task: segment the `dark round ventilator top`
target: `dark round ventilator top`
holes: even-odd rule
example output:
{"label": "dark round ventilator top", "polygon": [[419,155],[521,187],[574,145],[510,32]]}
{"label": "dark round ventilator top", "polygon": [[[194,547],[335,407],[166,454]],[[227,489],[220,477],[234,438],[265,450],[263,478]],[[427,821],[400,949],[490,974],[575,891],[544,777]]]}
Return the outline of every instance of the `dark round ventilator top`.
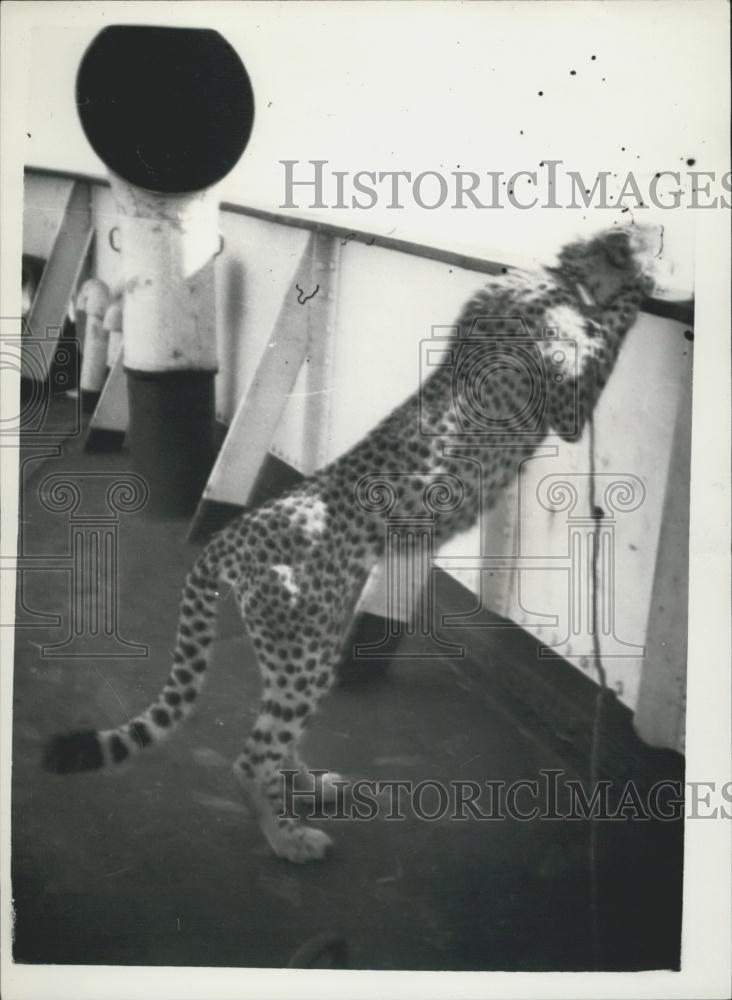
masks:
{"label": "dark round ventilator top", "polygon": [[144,189],[164,193],[180,193],[201,190],[223,178],[238,161],[249,139],[254,119],[254,96],[248,75],[236,52],[220,34],[214,30],[139,26],[110,26],[98,34],[84,54],[77,76],[76,99],[82,127],[93,149],[114,173]]}

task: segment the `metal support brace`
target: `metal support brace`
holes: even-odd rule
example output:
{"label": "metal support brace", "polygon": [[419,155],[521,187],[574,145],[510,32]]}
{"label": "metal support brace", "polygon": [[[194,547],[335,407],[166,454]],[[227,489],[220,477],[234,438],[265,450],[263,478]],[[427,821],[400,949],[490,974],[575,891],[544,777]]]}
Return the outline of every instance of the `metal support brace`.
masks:
{"label": "metal support brace", "polygon": [[337,241],[313,232],[307,242],[249,389],[239,403],[191,524],[189,537],[196,538],[206,533],[203,529],[214,506],[230,508],[232,514],[249,502],[257,476],[269,451],[278,454],[272,443],[290,395],[303,365],[307,365],[304,447],[300,467],[307,474],[313,471],[325,460],[330,409],[329,397],[334,333],[335,285]]}
{"label": "metal support brace", "polygon": [[121,447],[126,432],[129,419],[129,408],[126,378],[124,371],[122,352],[119,352],[108,376],[96,407],[90,421],[85,444],[85,450],[111,450]]}
{"label": "metal support brace", "polygon": [[21,375],[36,382],[44,382],[50,374],[59,336],[92,239],[93,232],[90,185],[77,181],[71,189],[60,226],[49,258],[44,269],[28,318],[28,325],[36,342],[40,343],[40,351],[34,351],[32,358],[23,356]]}

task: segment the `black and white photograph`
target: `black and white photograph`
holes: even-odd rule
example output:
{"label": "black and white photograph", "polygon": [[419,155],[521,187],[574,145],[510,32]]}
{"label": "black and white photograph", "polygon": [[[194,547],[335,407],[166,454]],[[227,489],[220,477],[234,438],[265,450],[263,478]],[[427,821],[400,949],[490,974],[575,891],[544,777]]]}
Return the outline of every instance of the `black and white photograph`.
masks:
{"label": "black and white photograph", "polygon": [[7,1000],[151,997],[721,997],[729,994],[732,785],[730,769],[730,5],[714,0],[407,2],[9,2],[2,9],[2,276],[0,308],[2,511],[2,977]]}

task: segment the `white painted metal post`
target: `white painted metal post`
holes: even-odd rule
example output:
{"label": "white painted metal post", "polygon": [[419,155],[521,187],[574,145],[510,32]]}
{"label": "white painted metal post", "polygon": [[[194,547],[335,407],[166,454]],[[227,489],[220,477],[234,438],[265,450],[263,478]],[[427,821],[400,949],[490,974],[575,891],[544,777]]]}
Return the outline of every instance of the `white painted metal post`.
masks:
{"label": "white painted metal post", "polygon": [[105,368],[104,377],[107,378],[123,348],[123,308],[121,300],[116,300],[111,303],[105,312],[103,322],[107,345],[105,357]]}
{"label": "white painted metal post", "polygon": [[177,372],[189,370],[213,373],[217,370],[213,261],[219,247],[217,191],[213,189],[182,195],[164,195],[142,190],[112,174],[111,182],[118,208],[124,290],[125,334],[125,364],[128,371],[143,373]]}
{"label": "white painted metal post", "polygon": [[100,280],[91,278],[84,283],[78,295],[76,305],[77,331],[82,347],[83,356],[80,379],[80,386],[83,409],[88,412],[94,409],[99,398],[106,376],[108,332],[103,322],[109,302],[110,295],[108,286]]}
{"label": "white painted metal post", "polygon": [[187,513],[198,498],[215,456],[214,377],[217,369],[214,258],[219,244],[217,195],[215,189],[184,195],[163,195],[144,191],[113,175],[112,185],[118,206],[124,289],[124,366],[127,374],[130,403],[129,443],[135,466],[150,481],[154,512]]}

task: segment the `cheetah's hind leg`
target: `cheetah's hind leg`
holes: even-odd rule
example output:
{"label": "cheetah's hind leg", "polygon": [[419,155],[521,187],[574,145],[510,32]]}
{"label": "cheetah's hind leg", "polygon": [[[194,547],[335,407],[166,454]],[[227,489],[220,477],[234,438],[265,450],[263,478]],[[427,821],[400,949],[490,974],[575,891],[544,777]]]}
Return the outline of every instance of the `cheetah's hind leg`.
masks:
{"label": "cheetah's hind leg", "polygon": [[[262,698],[255,724],[241,754],[233,765],[236,778],[254,806],[263,832],[276,855],[297,863],[324,858],[332,842],[329,836],[298,818],[285,797],[285,782],[281,772],[300,760],[298,748],[307,720],[333,683],[339,644],[335,635],[323,627],[316,636],[312,636],[313,625],[306,629],[312,635],[303,638],[304,630],[290,620],[287,636],[273,634],[267,624],[249,615],[245,620],[257,652],[262,678]],[[305,772],[301,780],[311,783],[313,777]]]}
{"label": "cheetah's hind leg", "polygon": [[284,783],[282,776],[277,770],[269,773],[266,778],[261,773],[251,777],[247,772],[246,750],[237,760],[234,767],[237,780],[255,809],[261,829],[271,848],[277,856],[295,863],[324,859],[332,845],[332,840],[324,831],[308,825],[293,812],[291,807],[286,806],[283,789]]}

